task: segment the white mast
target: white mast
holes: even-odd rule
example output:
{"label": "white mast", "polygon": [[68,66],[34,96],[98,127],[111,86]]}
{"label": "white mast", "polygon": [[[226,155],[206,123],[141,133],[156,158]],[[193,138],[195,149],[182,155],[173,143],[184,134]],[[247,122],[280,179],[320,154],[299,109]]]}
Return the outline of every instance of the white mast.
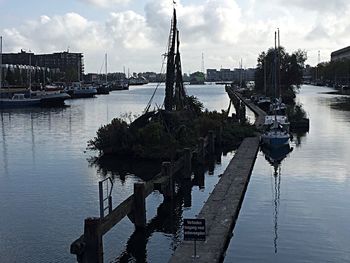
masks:
{"label": "white mast", "polygon": [[0,90],[2,87],[2,36],[0,36]]}
{"label": "white mast", "polygon": [[105,77],[106,85],[108,83],[107,74],[107,52],[105,55],[105,75],[106,73]]}
{"label": "white mast", "polygon": [[29,53],[29,88],[31,91],[31,72],[32,74],[31,70],[32,72],[31,59],[31,53]]}

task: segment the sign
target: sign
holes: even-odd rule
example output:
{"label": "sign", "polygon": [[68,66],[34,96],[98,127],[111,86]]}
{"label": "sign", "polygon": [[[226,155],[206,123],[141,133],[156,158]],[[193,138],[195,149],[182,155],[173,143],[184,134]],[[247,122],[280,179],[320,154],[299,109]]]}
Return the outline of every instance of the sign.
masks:
{"label": "sign", "polygon": [[187,241],[205,241],[206,237],[205,220],[206,219],[184,219],[184,240]]}

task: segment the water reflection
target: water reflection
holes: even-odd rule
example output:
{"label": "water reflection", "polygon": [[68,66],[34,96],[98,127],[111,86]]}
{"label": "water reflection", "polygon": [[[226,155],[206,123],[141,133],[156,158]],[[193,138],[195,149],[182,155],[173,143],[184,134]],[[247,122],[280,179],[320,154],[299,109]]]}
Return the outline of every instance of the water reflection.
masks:
{"label": "water reflection", "polygon": [[265,156],[265,158],[273,168],[273,185],[272,189],[273,193],[273,207],[274,205],[273,216],[274,236],[273,240],[274,246],[274,253],[278,253],[278,243],[277,245],[278,237],[278,219],[280,203],[280,197],[281,175],[281,164],[284,159],[289,155],[289,153],[293,151],[293,147],[288,144],[278,148],[274,148],[262,147],[261,149]]}
{"label": "water reflection", "polygon": [[2,143],[3,153],[4,171],[6,176],[8,176],[8,160],[7,145],[6,141],[5,126],[4,114],[5,113],[1,112],[1,119],[2,137]]}
{"label": "water reflection", "polygon": [[[164,196],[163,201],[158,207],[156,214],[153,218],[149,220],[145,228],[143,229],[136,228],[129,238],[124,250],[111,262],[148,262],[150,259],[147,246],[154,233],[162,233],[171,239],[170,245],[173,252],[182,239],[182,222],[183,214],[192,209],[194,189],[198,189],[203,192],[205,188],[205,174],[213,175],[216,166],[221,163],[222,154],[221,152],[209,157],[204,165],[194,161],[192,165],[192,174],[191,178],[185,179],[180,176],[175,176],[176,192],[173,200]],[[161,162],[138,160],[120,159],[110,156],[106,156],[101,158],[95,158],[89,160],[90,165],[95,167],[98,172],[101,176],[118,176],[122,182],[126,180],[126,176],[131,173],[144,181],[148,181],[156,174],[160,172]]]}
{"label": "water reflection", "polygon": [[99,175],[103,177],[110,176],[114,177],[117,176],[120,178],[121,182],[125,182],[127,175],[132,174],[144,181],[148,181],[153,178],[153,176],[159,173],[161,165],[161,161],[147,160],[127,158],[117,158],[114,156],[104,156],[100,158],[95,158],[95,157],[88,159],[90,166],[95,167]]}

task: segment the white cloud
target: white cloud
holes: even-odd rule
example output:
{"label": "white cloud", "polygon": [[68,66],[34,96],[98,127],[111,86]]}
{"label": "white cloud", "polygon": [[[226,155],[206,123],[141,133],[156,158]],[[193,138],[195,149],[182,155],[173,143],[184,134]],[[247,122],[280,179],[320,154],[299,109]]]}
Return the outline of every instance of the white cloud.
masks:
{"label": "white cloud", "polygon": [[[258,54],[273,46],[274,32],[278,26],[281,31],[281,42],[290,52],[300,48],[308,51],[311,65],[317,62],[317,51],[321,49],[322,60],[329,59],[329,55],[332,50],[348,45],[350,41],[350,21],[348,21],[350,10],[342,0],[336,2],[344,5],[343,16],[339,16],[335,13],[319,13],[309,10],[309,2],[302,7],[299,0],[292,0],[288,8],[281,4],[286,0],[270,0],[274,4],[254,0],[250,0],[243,5],[239,5],[233,0],[204,0],[200,3],[194,4],[177,3],[178,25],[180,32],[182,59],[184,72],[200,70],[201,66],[201,53],[205,54],[205,66],[209,68],[231,67],[238,67],[239,60],[243,58],[243,65],[249,67],[255,66]],[[28,21],[21,26],[3,29],[5,43],[4,48],[8,51],[18,52],[21,48],[30,49],[37,53],[64,51],[69,47],[72,52],[83,52],[85,57],[85,65],[86,71],[97,71],[103,60],[104,52],[109,53],[109,69],[121,71],[124,66],[132,71],[140,71],[149,70],[158,71],[161,65],[161,56],[166,50],[172,12],[172,1],[151,0],[145,4],[144,14],[133,11],[113,12],[103,21],[96,21],[72,12],[62,15],[51,16],[43,15],[34,20]],[[108,2],[93,0],[95,4],[103,6]],[[115,0],[108,3],[120,3],[120,0]],[[291,8],[291,4],[298,9]]]}
{"label": "white cloud", "polygon": [[129,2],[131,0],[80,0],[80,1],[100,7],[106,8],[107,7],[113,6],[121,4],[125,4]]}

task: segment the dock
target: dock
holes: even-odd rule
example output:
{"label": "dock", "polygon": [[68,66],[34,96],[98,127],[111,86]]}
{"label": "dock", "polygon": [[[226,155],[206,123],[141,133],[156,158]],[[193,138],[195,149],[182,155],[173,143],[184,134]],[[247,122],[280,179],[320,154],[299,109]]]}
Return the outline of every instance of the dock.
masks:
{"label": "dock", "polygon": [[[206,225],[206,241],[196,241],[196,254],[198,257],[195,262],[207,263],[222,262],[225,254],[225,251],[232,236],[232,232],[234,228],[244,197],[259,149],[259,136],[244,139],[233,158],[229,164],[197,217],[199,219],[205,219]],[[168,263],[186,263],[194,262],[194,241],[183,241],[177,248]],[[257,128],[261,128],[263,124],[266,113],[249,100],[244,98],[241,94],[228,87],[225,89],[233,102],[238,100],[253,111],[256,117],[255,124]]]}

